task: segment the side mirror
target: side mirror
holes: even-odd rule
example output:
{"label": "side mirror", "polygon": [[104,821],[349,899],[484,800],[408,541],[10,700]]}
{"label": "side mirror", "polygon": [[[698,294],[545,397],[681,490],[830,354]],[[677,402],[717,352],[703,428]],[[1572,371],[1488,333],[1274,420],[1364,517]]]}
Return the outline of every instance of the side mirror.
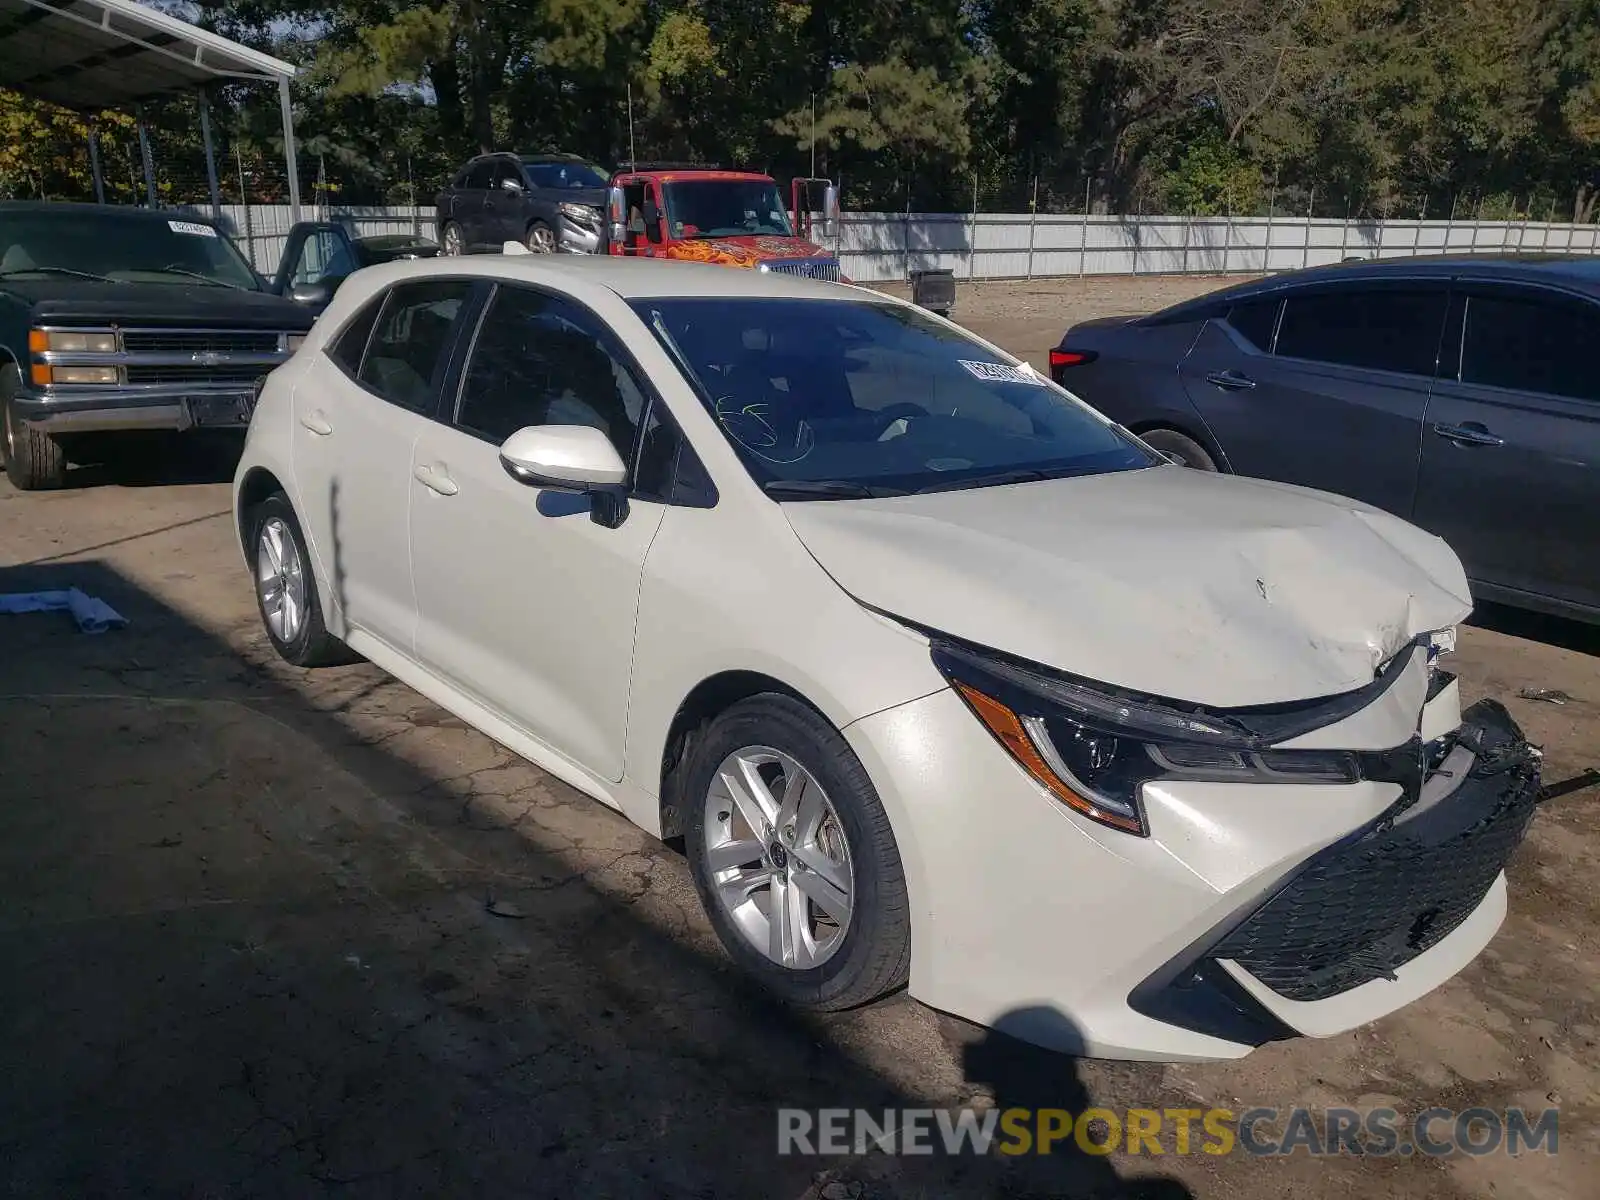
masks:
{"label": "side mirror", "polygon": [[289,291],[289,298],[296,303],[312,307],[319,307],[325,305],[331,300],[334,288],[324,282],[294,284]]}
{"label": "side mirror", "polygon": [[825,236],[831,237],[835,235],[840,215],[840,205],[838,187],[830,185],[824,190],[823,211]]}
{"label": "side mirror", "polygon": [[500,180],[500,186],[504,191],[512,193],[521,193],[524,189],[523,184],[518,179],[507,177]]}
{"label": "side mirror", "polygon": [[626,237],[626,202],[624,190],[619,187],[611,187],[608,192],[606,221],[609,227],[609,239],[615,243],[622,243]]}
{"label": "side mirror", "polygon": [[538,488],[576,493],[619,490],[626,481],[627,467],[606,435],[592,426],[528,426],[513,433],[500,447],[499,456],[504,469],[519,482]]}

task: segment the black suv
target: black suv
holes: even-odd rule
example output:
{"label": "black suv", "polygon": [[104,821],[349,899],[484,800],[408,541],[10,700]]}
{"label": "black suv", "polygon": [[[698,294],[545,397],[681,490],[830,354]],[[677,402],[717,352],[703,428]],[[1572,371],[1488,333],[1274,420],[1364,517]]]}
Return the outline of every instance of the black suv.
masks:
{"label": "black suv", "polygon": [[522,155],[498,153],[472,158],[436,200],[439,240],[443,253],[453,255],[482,250],[500,250],[507,241],[523,242],[534,253],[593,253],[599,248],[603,213],[610,175],[601,167],[575,155]]}

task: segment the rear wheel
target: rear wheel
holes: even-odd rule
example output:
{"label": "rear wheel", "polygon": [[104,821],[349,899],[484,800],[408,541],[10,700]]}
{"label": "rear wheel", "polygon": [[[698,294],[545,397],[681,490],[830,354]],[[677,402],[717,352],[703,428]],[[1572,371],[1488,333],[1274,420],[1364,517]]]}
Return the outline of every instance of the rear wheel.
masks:
{"label": "rear wheel", "polygon": [[1153,429],[1140,434],[1141,439],[1156,450],[1175,456],[1186,466],[1201,471],[1214,473],[1220,471],[1217,462],[1203,446],[1193,439],[1175,430],[1167,429]]}
{"label": "rear wheel", "polygon": [[543,222],[535,221],[529,226],[526,236],[526,245],[531,252],[539,254],[554,254],[557,249],[557,240],[554,232],[551,227]]}
{"label": "rear wheel", "polygon": [[836,728],[791,696],[765,694],[740,702],[710,722],[696,739],[685,766],[686,842],[695,882],[708,916],[731,958],[769,989],[793,1004],[831,1012],[866,1003],[904,984],[910,968],[910,919],[904,872],[887,816],[867,773]]}
{"label": "rear wheel", "polygon": [[358,656],[326,630],[308,550],[288,498],[279,492],[262,501],[250,514],[250,555],[259,609],[266,632],[275,650],[285,661],[300,667],[332,666],[358,661]]}
{"label": "rear wheel", "polygon": [[61,488],[67,481],[67,456],[57,440],[44,432],[27,427],[19,419],[14,408],[15,397],[20,390],[20,371],[14,363],[0,369],[0,446],[8,479],[18,490],[40,490]]}

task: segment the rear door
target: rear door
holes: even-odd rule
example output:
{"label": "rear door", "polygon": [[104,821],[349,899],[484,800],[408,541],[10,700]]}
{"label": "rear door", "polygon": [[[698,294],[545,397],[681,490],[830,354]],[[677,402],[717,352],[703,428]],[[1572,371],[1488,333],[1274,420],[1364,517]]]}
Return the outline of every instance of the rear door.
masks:
{"label": "rear door", "polygon": [[519,166],[511,159],[499,158],[492,161],[493,173],[485,199],[484,240],[498,248],[508,241],[522,241],[524,232],[525,183]]}
{"label": "rear door", "polygon": [[[1236,473],[1308,486],[1357,498],[1404,517],[1411,513],[1416,488],[1420,433],[1448,304],[1448,280],[1408,279],[1307,285],[1284,292],[1281,312],[1259,311],[1240,315],[1236,322],[1209,322],[1179,370],[1185,388]],[[1223,327],[1229,323],[1250,329],[1248,337]]]}
{"label": "rear door", "polygon": [[1459,284],[1459,353],[1449,353],[1428,407],[1415,520],[1457,549],[1479,591],[1512,601],[1538,597],[1562,607],[1600,608],[1600,562],[1597,558],[1596,518],[1600,513],[1600,372],[1594,368],[1595,348],[1600,345],[1600,307],[1586,298],[1549,289],[1469,281]]}

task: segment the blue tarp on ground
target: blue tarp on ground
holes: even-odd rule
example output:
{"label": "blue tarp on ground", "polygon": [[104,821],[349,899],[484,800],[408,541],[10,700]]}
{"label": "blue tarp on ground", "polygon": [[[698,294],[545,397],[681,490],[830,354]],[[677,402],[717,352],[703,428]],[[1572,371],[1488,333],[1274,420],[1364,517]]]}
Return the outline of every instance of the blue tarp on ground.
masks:
{"label": "blue tarp on ground", "polygon": [[106,603],[75,588],[71,589],[25,593],[0,594],[0,614],[14,614],[64,611],[70,614],[81,632],[93,634],[124,627],[128,621]]}

